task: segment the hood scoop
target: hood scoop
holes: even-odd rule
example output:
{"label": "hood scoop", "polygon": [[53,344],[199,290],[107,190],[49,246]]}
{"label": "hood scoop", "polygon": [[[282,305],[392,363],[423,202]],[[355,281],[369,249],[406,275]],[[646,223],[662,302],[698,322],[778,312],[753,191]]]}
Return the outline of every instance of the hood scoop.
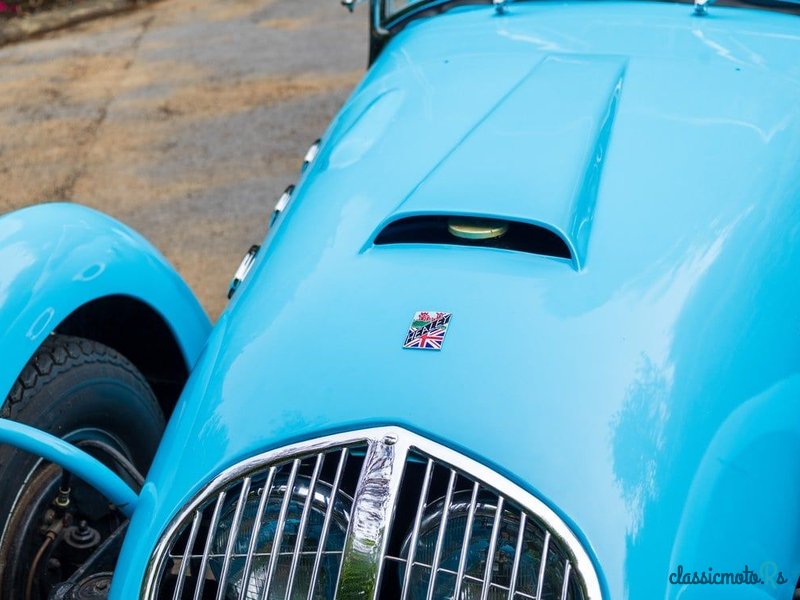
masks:
{"label": "hood scoop", "polygon": [[572,260],[573,258],[570,248],[559,234],[540,226],[523,222],[465,217],[452,217],[437,215],[422,215],[398,219],[388,224],[379,234],[374,241],[375,245],[412,243],[461,245],[505,249]]}
{"label": "hood scoop", "polygon": [[[626,65],[624,57],[550,55],[544,58],[520,81],[476,124],[457,143],[402,202],[385,222],[374,239],[375,244],[411,242],[492,246],[570,259],[577,270],[584,265],[603,163],[612,129]],[[468,241],[448,233],[447,220],[458,214],[508,223],[508,232],[494,240]]]}

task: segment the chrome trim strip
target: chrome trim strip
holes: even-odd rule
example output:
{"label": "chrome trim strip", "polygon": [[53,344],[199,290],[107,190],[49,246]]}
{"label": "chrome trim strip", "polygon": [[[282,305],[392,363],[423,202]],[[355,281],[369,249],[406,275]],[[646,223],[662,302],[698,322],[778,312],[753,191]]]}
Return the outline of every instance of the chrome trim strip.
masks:
{"label": "chrome trim strip", "polygon": [[[290,445],[262,453],[240,462],[226,469],[201,488],[191,501],[178,512],[164,531],[155,548],[145,576],[142,588],[142,599],[151,600],[155,597],[160,569],[173,538],[191,516],[193,512],[215,495],[228,483],[245,477],[267,465],[285,462],[299,455],[308,455],[334,448],[339,448],[388,439],[395,439],[395,454],[403,452],[402,464],[409,449],[416,449],[465,473],[473,480],[493,489],[498,493],[536,516],[548,530],[546,536],[549,543],[550,532],[557,537],[571,555],[572,567],[581,574],[586,590],[586,600],[603,600],[600,583],[592,560],[577,537],[566,523],[548,506],[532,494],[487,466],[472,459],[450,448],[396,426],[390,426],[340,433]],[[394,507],[390,502],[384,515],[389,525]],[[384,543],[389,533],[387,528],[381,536]],[[198,589],[202,590],[202,575]],[[539,586],[543,582],[540,575]],[[379,584],[378,575],[375,584]]]}
{"label": "chrome trim strip", "polygon": [[372,2],[372,11],[373,27],[376,33],[382,36],[386,36],[389,32],[387,28],[384,28],[381,23],[382,19],[381,13],[382,2]]}
{"label": "chrome trim strip", "polygon": [[219,580],[219,585],[216,597],[216,600],[223,600],[226,585],[229,571],[231,558],[239,531],[243,511],[250,489],[251,479],[248,477],[243,480],[242,487],[236,506],[231,524],[228,540],[226,546],[222,570]]}
{"label": "chrome trim strip", "polygon": [[708,7],[712,4],[714,0],[694,0],[694,14],[697,16],[706,16],[708,13]]}
{"label": "chrome trim strip", "polygon": [[280,215],[284,212],[292,198],[293,193],[295,189],[295,185],[289,185],[276,202],[273,212],[270,218],[269,227],[273,226]]}
{"label": "chrome trim strip", "polygon": [[208,563],[208,559],[216,532],[220,513],[227,493],[223,490],[218,497],[209,527],[200,566],[198,570],[197,581],[195,589],[194,600],[201,600],[205,579],[204,575],[206,571]]}
{"label": "chrome trim strip", "polygon": [[262,523],[263,514],[270,496],[277,468],[274,466],[269,469],[267,478],[263,487],[252,529],[248,546],[248,551],[243,572],[242,585],[240,591],[238,600],[246,600],[246,596],[253,558],[256,550],[258,537]]}
{"label": "chrome trim strip", "polygon": [[405,465],[407,447],[397,443],[397,435],[387,435],[382,439],[373,441],[369,444],[354,499],[337,586],[336,598],[353,598],[376,599],[380,588],[383,560],[391,526],[394,505]]}
{"label": "chrome trim strip", "polygon": [[315,590],[320,567],[332,519],[333,510],[339,490],[342,475],[347,459],[349,449],[345,448],[341,452],[337,469],[331,489],[329,504],[324,519],[312,572],[310,585],[307,600],[313,600],[313,596]]}
{"label": "chrome trim strip", "polygon": [[426,470],[423,479],[423,487],[421,488],[419,500],[411,535],[406,563],[406,569],[404,574],[401,600],[406,600],[410,586],[411,574],[413,567],[420,527],[424,512],[432,475],[433,467],[433,459],[429,458],[426,466]]}
{"label": "chrome trim strip", "polygon": [[269,559],[266,581],[262,590],[261,596],[262,600],[267,600],[280,553],[281,545],[286,522],[288,507],[292,499],[296,477],[301,461],[300,459],[295,459],[292,464],[291,471],[287,481],[286,487],[277,522]]}
{"label": "chrome trim strip", "polygon": [[295,186],[289,185],[284,191],[277,201],[274,210],[275,214],[284,211],[291,198]]}
{"label": "chrome trim strip", "polygon": [[253,245],[244,256],[235,273],[230,282],[227,297],[231,299],[239,287],[247,277],[255,262],[258,253],[260,249],[260,245]]}
{"label": "chrome trim strip", "polygon": [[437,574],[441,559],[442,549],[446,532],[451,503],[455,485],[456,477],[456,471],[451,468],[445,500],[443,505],[442,514],[438,529],[433,559],[431,565],[431,571],[428,583],[428,587],[426,600],[433,600],[434,593]]}
{"label": "chrome trim strip", "polygon": [[321,141],[320,139],[316,139],[308,149],[303,159],[303,162],[301,168],[301,173],[305,172],[309,166],[315,159],[319,152]]}
{"label": "chrome trim strip", "polygon": [[497,504],[487,556],[482,589],[481,600],[487,600],[492,584],[493,568],[498,537],[501,526],[502,516],[504,508],[504,497],[499,495]]}

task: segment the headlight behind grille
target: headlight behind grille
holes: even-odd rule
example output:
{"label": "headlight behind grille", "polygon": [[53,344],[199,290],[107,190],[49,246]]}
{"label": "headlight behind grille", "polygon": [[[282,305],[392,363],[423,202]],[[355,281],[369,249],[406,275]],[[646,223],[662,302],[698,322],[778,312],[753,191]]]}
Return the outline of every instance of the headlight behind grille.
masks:
{"label": "headlight behind grille", "polygon": [[[236,531],[226,575],[225,600],[259,600],[264,589],[270,570],[270,553],[276,537],[276,525],[280,522],[281,510],[288,489],[287,478],[283,475],[273,487],[265,506],[261,507],[265,480],[255,481],[255,490],[252,483],[238,518],[239,497],[227,497],[214,538],[209,568],[215,581],[221,581],[225,568],[225,558],[232,531]],[[273,572],[271,588],[275,597],[286,598],[290,579],[296,581],[291,596],[305,599],[309,598],[309,585],[314,568],[317,548],[324,528],[326,510],[331,498],[330,485],[318,480],[314,488],[314,495],[304,519],[304,513],[311,481],[309,476],[297,475],[286,509],[279,553]],[[311,598],[321,600],[333,597],[351,502],[350,498],[340,493],[337,497],[326,534],[326,546],[318,566],[318,582]],[[292,568],[295,548],[299,551],[292,578]],[[254,551],[250,555],[249,548],[252,542]],[[262,515],[257,525],[258,514]],[[248,555],[252,560],[247,564]]]}
{"label": "headlight behind grille", "polygon": [[[525,518],[524,531],[520,539],[520,513],[505,507],[502,513],[491,568],[491,583],[487,597],[492,600],[507,600],[513,583],[514,598],[561,598],[565,579],[564,569],[569,560],[558,544],[550,544],[549,533],[535,520]],[[485,492],[477,497],[471,518],[471,492],[463,491],[454,494],[448,511],[447,526],[442,539],[434,598],[454,598],[458,584],[458,600],[478,600],[482,598],[487,565],[497,509],[497,497]],[[430,565],[436,561],[436,545],[444,514],[444,498],[426,509],[420,528],[407,595],[409,599],[426,599],[430,582]],[[404,541],[401,556],[400,576],[404,579],[411,539],[409,534]],[[577,579],[567,586],[567,597],[571,599],[583,598]],[[464,542],[468,527],[470,531],[466,548]],[[542,558],[544,553],[547,557],[543,565]]]}
{"label": "headlight behind grille", "polygon": [[[295,598],[325,600],[333,599],[352,500],[339,486],[344,477],[354,478],[359,465],[348,465],[348,451],[337,449],[327,453],[314,454],[251,471],[217,490],[192,512],[161,562],[161,581],[154,598],[221,598],[227,600],[261,600],[268,585],[270,598]],[[277,543],[280,550],[273,555],[273,546]],[[316,583],[312,592],[309,585],[312,580]]]}

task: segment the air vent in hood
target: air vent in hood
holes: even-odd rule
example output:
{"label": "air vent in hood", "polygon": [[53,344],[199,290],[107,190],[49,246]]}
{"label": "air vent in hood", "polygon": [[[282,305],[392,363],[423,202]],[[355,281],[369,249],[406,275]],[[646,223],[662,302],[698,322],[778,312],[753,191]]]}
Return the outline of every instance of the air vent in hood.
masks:
{"label": "air vent in hood", "polygon": [[[603,167],[610,150],[610,142],[627,64],[625,57],[611,56],[549,55],[540,60],[487,114],[480,118],[398,205],[379,228],[376,243],[387,243],[386,239],[419,241],[422,236],[433,242],[444,229],[441,221],[420,215],[469,215],[510,222],[510,228],[506,236],[487,245],[511,244],[517,250],[570,258],[575,269],[580,270],[586,263],[590,235],[595,216]],[[448,239],[448,243],[468,243]]]}
{"label": "air vent in hood", "polygon": [[556,233],[542,226],[516,221],[479,219],[467,217],[454,217],[443,215],[424,215],[402,218],[391,222],[383,228],[374,241],[376,245],[423,243],[473,246],[505,249],[573,260],[572,254],[566,242]]}

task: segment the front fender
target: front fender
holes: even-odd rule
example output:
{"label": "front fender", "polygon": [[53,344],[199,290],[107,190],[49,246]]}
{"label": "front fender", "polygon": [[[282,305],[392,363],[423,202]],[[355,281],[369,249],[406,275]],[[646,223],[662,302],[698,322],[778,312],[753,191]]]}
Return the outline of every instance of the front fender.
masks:
{"label": "front fender", "polygon": [[187,285],[159,252],[141,236],[126,226],[99,212],[76,204],[53,203],[33,206],[0,217],[0,354],[0,392],[5,398],[22,369],[41,343],[73,311],[96,299],[116,295],[128,296],[143,302],[159,314],[172,331],[188,367],[194,364],[210,331],[209,319]]}
{"label": "front fender", "polygon": [[[800,375],[790,377],[740,405],[723,422],[708,446],[692,480],[675,537],[670,566],[673,579],[667,595],[669,600],[706,600],[716,588],[720,597],[753,599],[792,598],[800,569],[800,516],[796,510],[800,496],[800,473],[797,468],[797,457],[800,452]],[[761,580],[761,584],[713,586],[683,583],[678,578],[678,568],[691,577],[695,571],[711,577],[742,573],[746,568]]]}

